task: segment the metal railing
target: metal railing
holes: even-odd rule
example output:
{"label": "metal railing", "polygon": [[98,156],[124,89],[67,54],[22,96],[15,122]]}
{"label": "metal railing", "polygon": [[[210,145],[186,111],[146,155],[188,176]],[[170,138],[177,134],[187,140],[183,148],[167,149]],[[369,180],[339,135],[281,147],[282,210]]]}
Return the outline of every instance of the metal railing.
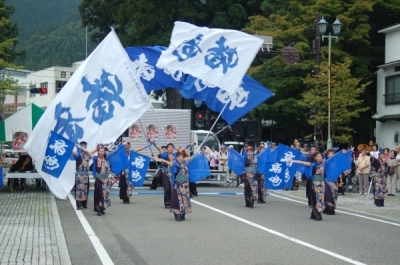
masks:
{"label": "metal railing", "polygon": [[400,93],[395,93],[391,94],[387,94],[383,95],[385,99],[385,105],[395,104],[400,103]]}

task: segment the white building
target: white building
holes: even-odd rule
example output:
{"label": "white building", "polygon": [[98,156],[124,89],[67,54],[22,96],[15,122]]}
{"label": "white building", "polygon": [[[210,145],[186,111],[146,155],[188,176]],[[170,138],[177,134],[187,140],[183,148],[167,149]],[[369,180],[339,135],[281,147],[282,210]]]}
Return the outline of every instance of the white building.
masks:
{"label": "white building", "polygon": [[27,70],[17,69],[6,68],[1,70],[0,75],[1,80],[4,80],[10,78],[17,81],[17,84],[22,88],[17,91],[18,95],[5,95],[4,102],[3,101],[4,107],[3,118],[6,118],[16,112],[22,108],[26,106],[27,82],[27,75],[31,72]]}
{"label": "white building", "polygon": [[400,64],[400,52],[399,48],[400,40],[400,24],[395,25],[379,31],[379,33],[385,34],[385,64],[380,66],[377,72],[377,113],[372,116],[376,121],[376,141],[379,147],[387,147],[392,150],[396,146],[400,144]]}
{"label": "white building", "polygon": [[[49,67],[45,69],[30,73],[27,77],[27,83],[28,89],[27,96],[26,105],[33,103],[42,108],[45,109],[48,107],[51,102],[61,90],[73,74],[75,70],[79,67],[82,61],[73,64],[72,67],[56,66]],[[47,88],[47,94],[33,93],[30,91],[35,88]]]}
{"label": "white building", "polygon": [[[72,75],[83,62],[83,61],[73,63],[72,67],[53,66],[36,72],[32,72],[28,74],[26,82],[27,89],[26,104],[23,106],[33,103],[42,108],[46,109],[70,78]],[[155,108],[161,108],[165,107],[165,95],[156,100],[151,93],[150,98],[152,103]],[[31,88],[47,88],[47,94],[31,93]]]}

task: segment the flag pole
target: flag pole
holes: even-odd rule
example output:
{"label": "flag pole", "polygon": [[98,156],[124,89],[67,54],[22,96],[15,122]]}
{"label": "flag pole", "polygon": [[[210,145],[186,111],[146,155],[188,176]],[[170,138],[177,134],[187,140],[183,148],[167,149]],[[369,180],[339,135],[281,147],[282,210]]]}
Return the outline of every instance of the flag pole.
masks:
{"label": "flag pole", "polygon": [[229,102],[230,104],[231,100],[228,100],[230,101],[226,102],[223,108],[219,114],[217,118],[212,126],[208,132],[202,143],[200,144],[199,149],[201,149],[201,148],[205,142],[208,138],[210,133],[216,124],[218,120],[227,106]]}

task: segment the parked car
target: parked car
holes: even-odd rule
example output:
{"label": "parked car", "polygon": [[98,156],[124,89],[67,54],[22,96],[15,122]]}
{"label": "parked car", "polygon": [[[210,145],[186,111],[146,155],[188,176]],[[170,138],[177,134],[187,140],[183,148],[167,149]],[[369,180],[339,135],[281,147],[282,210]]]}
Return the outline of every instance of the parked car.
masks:
{"label": "parked car", "polygon": [[15,153],[11,146],[7,145],[2,145],[2,153],[5,154],[6,157],[15,157]]}

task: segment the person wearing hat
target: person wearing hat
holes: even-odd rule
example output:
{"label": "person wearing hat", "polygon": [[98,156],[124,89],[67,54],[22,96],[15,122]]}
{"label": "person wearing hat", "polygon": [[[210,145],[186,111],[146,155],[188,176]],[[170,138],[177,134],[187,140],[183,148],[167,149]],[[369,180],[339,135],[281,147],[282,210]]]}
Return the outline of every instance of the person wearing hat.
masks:
{"label": "person wearing hat", "polygon": [[226,172],[226,180],[229,180],[229,176],[228,159],[228,153],[225,146],[223,144],[220,149],[219,156],[220,157],[219,160],[218,170]]}
{"label": "person wearing hat", "polygon": [[271,151],[275,149],[276,147],[276,143],[275,142],[271,142],[271,148],[270,146],[271,150]]}

